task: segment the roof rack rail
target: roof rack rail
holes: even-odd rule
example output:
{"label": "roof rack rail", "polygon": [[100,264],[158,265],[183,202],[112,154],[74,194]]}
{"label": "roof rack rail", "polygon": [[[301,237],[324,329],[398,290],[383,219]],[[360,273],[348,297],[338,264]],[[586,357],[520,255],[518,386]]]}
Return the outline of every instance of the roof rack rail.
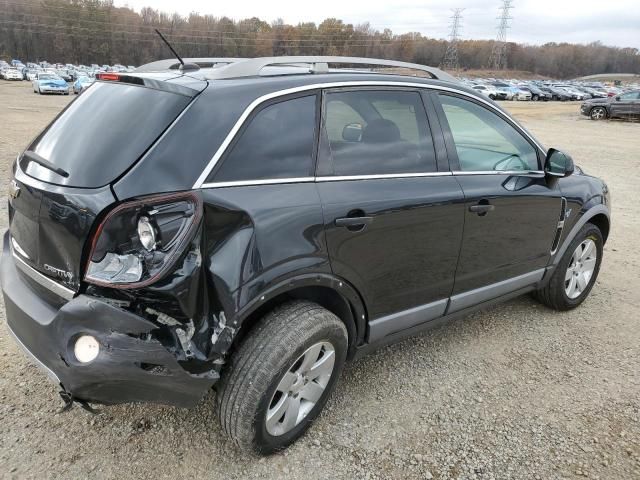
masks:
{"label": "roof rack rail", "polygon": [[[184,58],[185,63],[192,63],[197,65],[201,68],[210,68],[217,65],[222,65],[248,60],[244,58],[204,57],[202,58]],[[180,63],[177,59],[173,58],[171,59],[161,60],[142,65],[136,68],[134,72],[154,72],[179,69]]]}
{"label": "roof rack rail", "polygon": [[[275,66],[290,66],[294,67],[309,66],[309,73],[329,73],[329,64],[366,65],[372,65],[396,68],[401,68],[425,72],[435,79],[451,82],[458,82],[453,76],[437,68],[407,62],[370,58],[334,56],[283,56],[279,57],[262,57],[246,59],[230,59],[229,64],[222,67],[206,73],[206,79],[227,79],[245,77],[258,76],[264,67]],[[225,59],[216,59],[221,62]]]}

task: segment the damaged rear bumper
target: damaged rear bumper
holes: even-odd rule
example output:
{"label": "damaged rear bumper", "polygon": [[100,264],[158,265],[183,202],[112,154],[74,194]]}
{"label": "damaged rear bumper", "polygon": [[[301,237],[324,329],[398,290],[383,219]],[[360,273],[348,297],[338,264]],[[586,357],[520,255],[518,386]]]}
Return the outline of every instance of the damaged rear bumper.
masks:
{"label": "damaged rear bumper", "polygon": [[[156,337],[158,326],[148,320],[91,296],[80,295],[65,303],[62,298],[57,305],[44,295],[17,269],[5,234],[0,274],[8,327],[20,346],[38,363],[61,388],[75,399],[106,404],[133,402],[151,402],[186,407],[194,406],[220,377],[215,370],[200,374],[192,374],[185,370],[176,359],[176,353],[161,343]],[[89,363],[79,363],[74,354],[74,342],[82,335],[91,335],[99,342],[99,355]]]}

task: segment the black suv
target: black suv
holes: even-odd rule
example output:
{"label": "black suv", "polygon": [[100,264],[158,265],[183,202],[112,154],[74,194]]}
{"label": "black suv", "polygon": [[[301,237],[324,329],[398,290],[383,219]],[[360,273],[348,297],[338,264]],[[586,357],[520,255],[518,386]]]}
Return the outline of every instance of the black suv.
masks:
{"label": "black suv", "polygon": [[[300,436],[321,411],[347,360],[492,303],[533,291],[544,304],[561,311],[576,307],[587,297],[597,277],[610,224],[609,195],[606,184],[574,167],[570,157],[554,149],[547,151],[499,106],[437,69],[398,62],[340,57],[287,57],[248,59],[193,59],[183,68],[175,61],[154,62],[130,74],[107,73],[62,111],[14,162],[9,201],[10,230],[6,233],[0,272],[9,328],[19,342],[55,381],[68,404],[92,402],[109,404],[145,401],[192,407],[215,384],[222,428],[241,446],[264,454],[281,449]],[[375,73],[372,69],[340,70],[335,65],[393,67],[394,74]],[[433,78],[403,75],[405,67]]]}

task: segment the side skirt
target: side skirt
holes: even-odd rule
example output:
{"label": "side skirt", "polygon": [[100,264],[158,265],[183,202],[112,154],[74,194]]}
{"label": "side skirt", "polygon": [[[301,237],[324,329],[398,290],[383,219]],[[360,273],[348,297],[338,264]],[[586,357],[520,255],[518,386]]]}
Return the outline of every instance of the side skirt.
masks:
{"label": "side skirt", "polygon": [[446,324],[475,312],[526,294],[536,289],[537,285],[531,285],[511,292],[501,296],[446,315],[432,320],[428,320],[412,327],[380,338],[358,347],[352,359],[360,358],[380,348],[405,340],[418,334]]}

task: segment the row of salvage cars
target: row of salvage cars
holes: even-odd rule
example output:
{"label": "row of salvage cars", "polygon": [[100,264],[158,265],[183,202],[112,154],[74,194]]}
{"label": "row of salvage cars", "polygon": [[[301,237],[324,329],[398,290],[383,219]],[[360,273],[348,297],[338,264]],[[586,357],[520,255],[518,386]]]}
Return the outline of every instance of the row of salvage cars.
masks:
{"label": "row of salvage cars", "polygon": [[45,94],[52,94],[50,93],[68,95],[72,90],[74,94],[79,94],[85,89],[93,83],[96,79],[85,76],[79,76],[71,86],[61,77],[55,73],[45,70],[45,71],[37,73],[32,83],[34,93]]}
{"label": "row of salvage cars", "polygon": [[541,81],[537,80],[524,81],[519,80],[483,79],[474,79],[463,78],[459,80],[493,100],[556,101],[583,101],[595,98],[606,98],[616,96],[625,93],[626,89],[617,87],[606,86],[599,82],[591,83]]}

